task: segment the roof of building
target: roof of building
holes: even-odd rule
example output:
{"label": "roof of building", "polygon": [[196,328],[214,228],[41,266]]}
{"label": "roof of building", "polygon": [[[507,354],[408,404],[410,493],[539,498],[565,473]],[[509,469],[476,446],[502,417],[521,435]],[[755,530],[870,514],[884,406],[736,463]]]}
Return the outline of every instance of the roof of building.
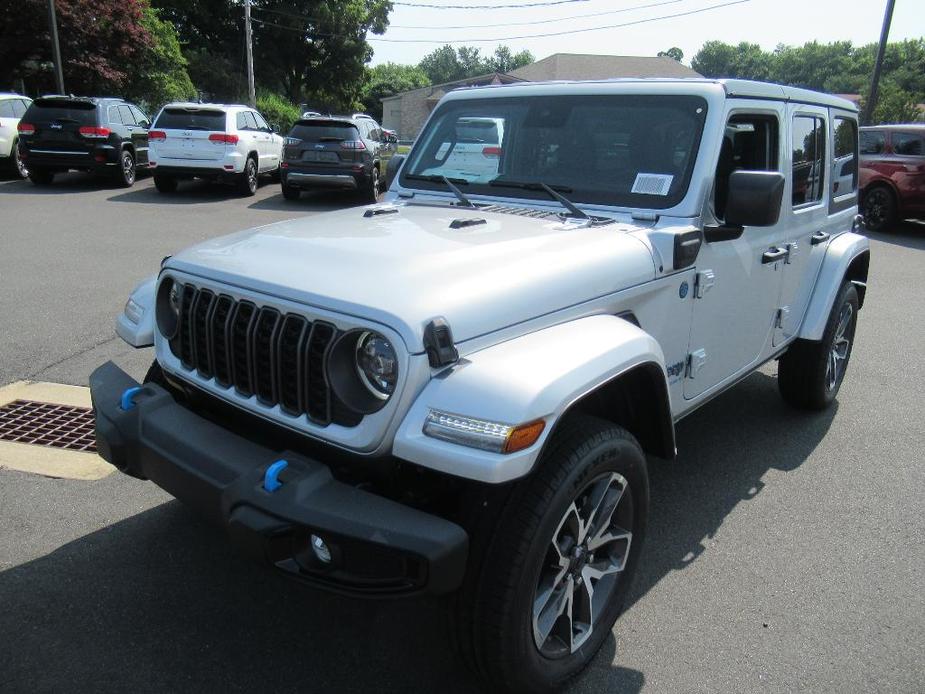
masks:
{"label": "roof of building", "polygon": [[526,66],[511,71],[509,75],[529,81],[570,80],[596,80],[625,77],[645,78],[650,77],[670,78],[675,77],[700,77],[699,73],[672,58],[665,56],[627,56],[557,53]]}

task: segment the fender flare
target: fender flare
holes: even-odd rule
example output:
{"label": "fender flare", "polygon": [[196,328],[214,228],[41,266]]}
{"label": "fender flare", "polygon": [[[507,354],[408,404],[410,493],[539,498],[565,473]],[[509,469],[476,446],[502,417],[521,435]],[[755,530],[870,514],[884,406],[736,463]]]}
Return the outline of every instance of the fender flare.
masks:
{"label": "fender flare", "polygon": [[[434,376],[418,396],[401,423],[393,442],[393,455],[430,469],[481,482],[499,484],[522,477],[530,472],[559,420],[571,406],[596,389],[638,368],[656,373],[664,386],[663,393],[667,401],[667,379],[662,349],[652,336],[623,318],[609,315],[597,315],[579,319],[527,334],[468,355],[456,365]],[[431,409],[444,412],[512,425],[543,419],[546,425],[539,439],[529,448],[510,454],[494,453],[425,436],[422,428]],[[669,405],[664,412],[673,452],[673,425]]]}
{"label": "fender flare", "polygon": [[126,343],[135,348],[148,347],[154,345],[155,311],[155,298],[157,275],[153,275],[137,285],[131,293],[122,313],[116,318],[115,331]]}
{"label": "fender flare", "polygon": [[817,341],[821,340],[836,296],[846,277],[858,285],[861,305],[863,305],[866,288],[869,258],[869,240],[864,236],[852,232],[848,232],[835,237],[828,245],[804,319],[797,337],[806,340]]}

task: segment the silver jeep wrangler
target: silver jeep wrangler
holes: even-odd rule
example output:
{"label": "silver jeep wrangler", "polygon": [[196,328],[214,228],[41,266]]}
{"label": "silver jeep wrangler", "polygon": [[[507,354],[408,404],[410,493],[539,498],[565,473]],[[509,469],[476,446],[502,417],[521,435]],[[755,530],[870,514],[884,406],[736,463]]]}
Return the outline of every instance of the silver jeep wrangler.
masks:
{"label": "silver jeep wrangler", "polygon": [[116,331],[135,347],[155,346],[156,361],[141,385],[109,362],[91,376],[100,454],[125,473],[154,482],[223,526],[243,550],[298,579],[333,591],[386,598],[421,593],[444,594],[460,648],[492,692],[553,690],[585,667],[611,631],[638,565],[649,505],[647,458],[675,457],[674,423],[769,361],[777,360],[781,395],[796,408],[821,409],[831,405],[845,376],[868,274],[868,241],[857,233],[858,141],[856,107],[832,96],[762,83],[700,80],[625,80],[488,87],[452,92],[438,104],[409,155],[391,159],[386,202],[272,225],[211,240],[165,259],[157,275],[136,288]]}

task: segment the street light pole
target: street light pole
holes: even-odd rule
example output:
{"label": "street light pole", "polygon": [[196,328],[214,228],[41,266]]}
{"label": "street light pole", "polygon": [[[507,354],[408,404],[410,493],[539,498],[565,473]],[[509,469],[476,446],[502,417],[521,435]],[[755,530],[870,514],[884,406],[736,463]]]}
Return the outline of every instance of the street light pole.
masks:
{"label": "street light pole", "polygon": [[52,42],[53,60],[56,74],[57,88],[59,94],[64,94],[63,66],[62,65],[57,28],[55,8],[54,0],[48,0],[48,9],[50,30]]}
{"label": "street light pole", "polygon": [[248,93],[249,105],[256,108],[255,84],[253,66],[252,37],[251,10],[251,0],[244,0],[245,16],[246,59],[246,64],[248,83]]}
{"label": "street light pole", "polygon": [[887,0],[887,2],[877,55],[873,73],[871,87],[865,111],[863,122],[866,126],[872,123],[873,114],[879,94],[879,82],[894,8],[895,0]]}

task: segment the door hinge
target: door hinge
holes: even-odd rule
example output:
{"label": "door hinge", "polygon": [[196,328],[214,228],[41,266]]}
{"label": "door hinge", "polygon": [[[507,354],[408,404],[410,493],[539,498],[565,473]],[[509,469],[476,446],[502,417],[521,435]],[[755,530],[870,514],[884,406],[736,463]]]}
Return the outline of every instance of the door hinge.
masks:
{"label": "door hinge", "polygon": [[686,376],[690,379],[695,379],[697,374],[702,370],[705,365],[707,357],[706,349],[701,348],[690,353],[687,360],[687,371]]}
{"label": "door hinge", "polygon": [[708,269],[707,270],[699,271],[695,277],[695,283],[694,294],[695,298],[704,298],[705,294],[715,285],[715,274],[712,270]]}
{"label": "door hinge", "polygon": [[776,315],[775,324],[775,328],[783,329],[786,323],[790,310],[788,306],[778,308]]}

